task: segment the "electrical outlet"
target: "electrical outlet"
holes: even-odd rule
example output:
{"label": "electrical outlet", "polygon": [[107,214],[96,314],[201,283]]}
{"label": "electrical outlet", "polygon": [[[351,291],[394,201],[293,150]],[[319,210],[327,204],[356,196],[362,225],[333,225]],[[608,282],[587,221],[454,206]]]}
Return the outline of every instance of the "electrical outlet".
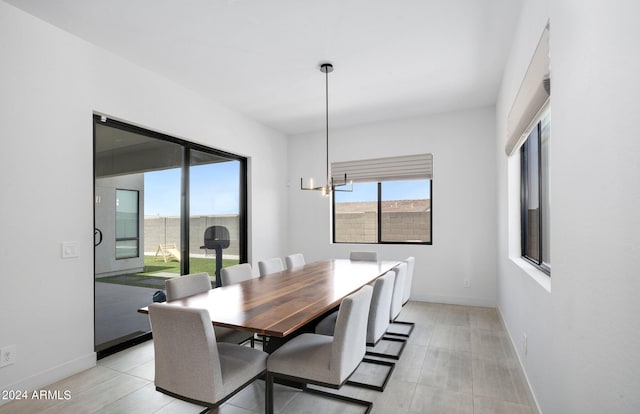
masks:
{"label": "electrical outlet", "polygon": [[465,288],[469,288],[471,284],[471,282],[469,278],[465,278],[463,282],[463,284]]}
{"label": "electrical outlet", "polygon": [[524,333],[523,336],[523,351],[525,356],[527,355],[528,351],[528,338],[526,333]]}
{"label": "electrical outlet", "polygon": [[16,359],[16,345],[11,345],[0,348],[0,367],[8,366],[15,363]]}

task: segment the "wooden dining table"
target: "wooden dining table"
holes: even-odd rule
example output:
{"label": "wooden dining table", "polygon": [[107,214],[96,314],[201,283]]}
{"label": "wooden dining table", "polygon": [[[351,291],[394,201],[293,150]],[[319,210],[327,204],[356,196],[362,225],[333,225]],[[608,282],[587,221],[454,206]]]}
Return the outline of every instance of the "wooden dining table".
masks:
{"label": "wooden dining table", "polygon": [[[333,259],[313,262],[297,268],[285,270],[231,285],[217,288],[198,294],[169,302],[173,305],[208,309],[213,325],[251,332],[275,338],[284,338],[295,333],[308,324],[338,306],[342,299],[383,275],[397,265],[400,261],[353,261],[341,259]],[[146,307],[138,310],[142,313],[149,313]]]}

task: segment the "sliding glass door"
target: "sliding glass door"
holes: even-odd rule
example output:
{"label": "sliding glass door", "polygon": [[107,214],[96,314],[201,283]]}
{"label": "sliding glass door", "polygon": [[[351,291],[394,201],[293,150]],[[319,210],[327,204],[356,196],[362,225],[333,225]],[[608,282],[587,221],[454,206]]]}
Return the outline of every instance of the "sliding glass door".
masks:
{"label": "sliding glass door", "polygon": [[189,216],[190,252],[189,261],[191,273],[200,272],[207,272],[219,282],[219,271],[221,267],[239,263],[241,255],[241,230],[244,226],[242,210],[242,162],[199,150],[190,150],[190,159],[189,177],[190,186],[189,197]]}
{"label": "sliding glass door", "polygon": [[[246,260],[246,162],[244,158],[115,121],[94,116],[95,242],[95,347],[99,357],[146,338],[150,330],[147,315],[137,314],[137,309],[153,302],[155,293],[163,290],[165,279],[188,273],[208,271],[215,286],[217,268]],[[214,231],[214,240],[204,240]]]}

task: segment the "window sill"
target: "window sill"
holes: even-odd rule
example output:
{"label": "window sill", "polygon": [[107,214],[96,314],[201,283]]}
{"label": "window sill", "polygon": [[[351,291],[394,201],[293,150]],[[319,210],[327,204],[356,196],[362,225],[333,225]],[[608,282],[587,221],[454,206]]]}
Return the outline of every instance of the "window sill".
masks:
{"label": "window sill", "polygon": [[530,263],[526,260],[519,257],[515,258],[511,257],[511,261],[525,273],[529,276],[543,288],[548,292],[551,293],[551,282],[550,276],[545,273]]}
{"label": "window sill", "polygon": [[363,245],[432,245],[432,242],[415,242],[405,241],[371,242],[335,242],[334,240],[333,244],[340,244]]}

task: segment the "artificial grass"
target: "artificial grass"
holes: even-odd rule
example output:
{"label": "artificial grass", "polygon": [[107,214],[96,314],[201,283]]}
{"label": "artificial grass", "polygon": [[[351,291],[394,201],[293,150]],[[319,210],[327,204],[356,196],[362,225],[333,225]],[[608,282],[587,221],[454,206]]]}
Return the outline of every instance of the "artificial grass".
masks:
{"label": "artificial grass", "polygon": [[[160,259],[156,260],[154,256],[146,255],[144,257],[144,271],[137,274],[142,275],[152,275],[153,273],[162,272],[180,274],[180,263],[176,260],[165,262]],[[189,263],[189,273],[194,273],[207,272],[212,276],[215,272],[215,259],[195,258],[191,257]],[[222,267],[234,265],[240,262],[236,259],[223,259]]]}

